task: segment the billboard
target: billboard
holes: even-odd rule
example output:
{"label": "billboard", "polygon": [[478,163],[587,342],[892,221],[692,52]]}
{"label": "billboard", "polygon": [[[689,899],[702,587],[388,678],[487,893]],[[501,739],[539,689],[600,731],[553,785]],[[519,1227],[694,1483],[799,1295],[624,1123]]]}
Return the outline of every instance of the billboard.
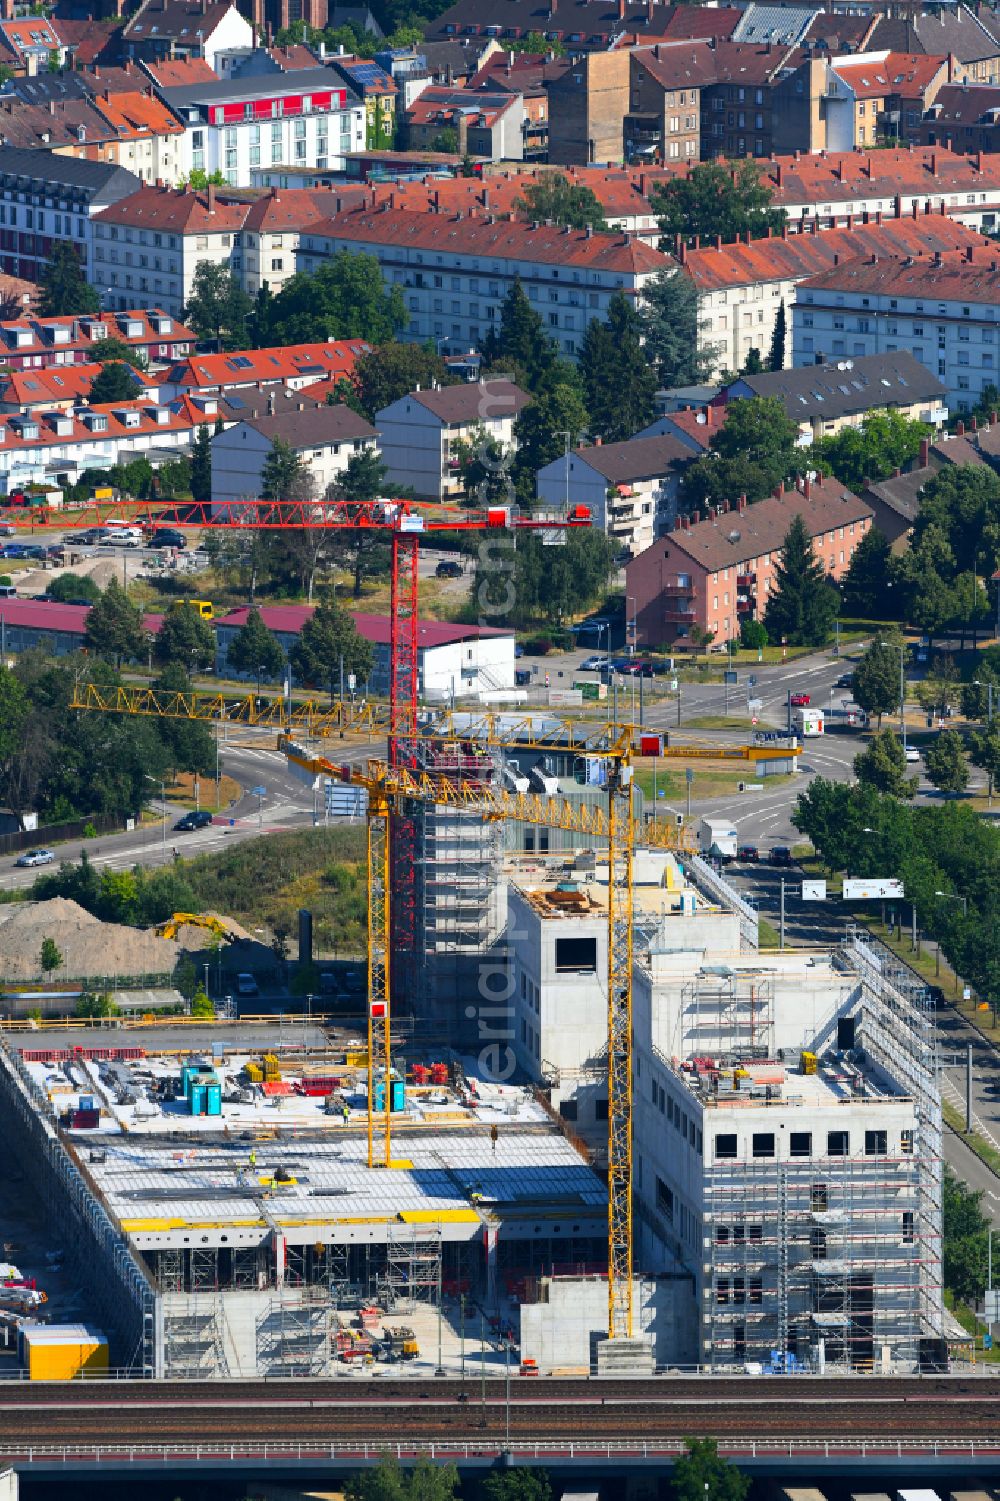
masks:
{"label": "billboard", "polygon": [[825,901],[827,897],[827,884],[825,880],[803,880],[802,885],[801,900],[806,901]]}
{"label": "billboard", "polygon": [[878,878],[858,879],[844,878],[842,893],[844,900],[861,900],[900,899],[904,897],[904,889],[902,880]]}

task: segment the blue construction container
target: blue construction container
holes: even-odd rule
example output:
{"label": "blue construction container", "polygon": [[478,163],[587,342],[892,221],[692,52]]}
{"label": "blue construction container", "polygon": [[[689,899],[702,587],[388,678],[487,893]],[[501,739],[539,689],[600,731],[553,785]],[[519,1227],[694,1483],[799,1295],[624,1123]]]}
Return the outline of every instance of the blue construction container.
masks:
{"label": "blue construction container", "polygon": [[192,1078],[189,1083],[188,1090],[188,1098],[192,1115],[200,1115],[206,1113],[206,1084]]}
{"label": "blue construction container", "polygon": [[206,1113],[210,1116],[221,1116],[222,1109],[221,1082],[216,1078],[211,1078],[207,1084],[206,1089]]}
{"label": "blue construction container", "polygon": [[[393,1073],[390,1077],[390,1112],[402,1111],[405,1107],[405,1081]],[[375,1111],[382,1111],[385,1107],[384,1083],[382,1077],[377,1077],[374,1082],[374,1098],[373,1103]]]}

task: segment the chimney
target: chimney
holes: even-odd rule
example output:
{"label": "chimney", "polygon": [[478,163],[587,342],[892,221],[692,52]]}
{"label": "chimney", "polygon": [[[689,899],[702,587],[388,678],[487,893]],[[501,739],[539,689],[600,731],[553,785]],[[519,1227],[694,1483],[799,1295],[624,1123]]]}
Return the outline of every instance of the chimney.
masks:
{"label": "chimney", "polygon": [[804,498],[809,499],[811,496],[811,479],[809,474],[807,473],[804,478],[802,491]]}
{"label": "chimney", "polygon": [[215,202],[216,188],[215,184],[210,182],[207,188],[207,208],[209,214],[215,214]]}
{"label": "chimney", "polygon": [[965,258],[967,262],[972,262],[973,258],[973,249],[971,245],[970,245],[965,248]]}
{"label": "chimney", "polygon": [[741,514],[746,511],[748,502],[746,494],[742,493],[739,497],[738,504],[738,510]]}
{"label": "chimney", "polygon": [[685,265],[687,257],[687,247],[685,242],[681,240],[678,251],[678,260],[681,265]]}
{"label": "chimney", "polygon": [[268,391],[267,402],[267,409],[269,417],[275,415],[275,394],[273,389]]}
{"label": "chimney", "polygon": [[722,245],[722,238],[721,234],[717,234],[715,238],[716,242],[716,249],[721,251]]}
{"label": "chimney", "polygon": [[603,441],[601,436],[597,436],[594,440],[595,446],[602,446]]}
{"label": "chimney", "polygon": [[924,438],[920,441],[919,454],[919,463],[921,468],[928,468],[929,460],[929,439]]}
{"label": "chimney", "polygon": [[958,436],[961,437],[965,435],[965,428],[964,421],[959,420],[957,424],[956,431]]}
{"label": "chimney", "polygon": [[970,423],[972,432],[978,432],[978,421],[977,416],[973,415]]}
{"label": "chimney", "polygon": [[675,516],[674,529],[675,531],[679,531],[683,529],[683,518],[679,515]]}
{"label": "chimney", "polygon": [[773,498],[780,500],[782,498],[784,491],[783,483],[778,485],[773,488]]}

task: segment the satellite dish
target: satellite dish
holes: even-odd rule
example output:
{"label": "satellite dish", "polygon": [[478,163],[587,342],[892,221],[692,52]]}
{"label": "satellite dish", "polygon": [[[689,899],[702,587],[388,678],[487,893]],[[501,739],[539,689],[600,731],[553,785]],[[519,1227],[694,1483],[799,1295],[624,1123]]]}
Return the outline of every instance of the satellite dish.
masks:
{"label": "satellite dish", "polygon": [[734,529],[728,533],[728,540],[734,544],[740,540],[741,534],[739,530]]}

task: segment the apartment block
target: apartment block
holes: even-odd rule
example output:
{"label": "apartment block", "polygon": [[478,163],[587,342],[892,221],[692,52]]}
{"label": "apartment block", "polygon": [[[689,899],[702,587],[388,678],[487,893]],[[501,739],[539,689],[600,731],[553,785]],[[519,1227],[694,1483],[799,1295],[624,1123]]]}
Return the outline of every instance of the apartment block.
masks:
{"label": "apartment block", "polygon": [[314,407],[302,403],[298,409],[286,409],[258,417],[248,417],[215,434],[212,440],[212,501],[229,502],[261,495],[263,470],[276,442],[286,443],[304,466],[310,478],[312,495],[322,499],[343,473],[354,454],[376,448],[376,431],[366,420],[345,405]]}
{"label": "apartment block", "polygon": [[[60,157],[51,153],[0,146],[0,272],[35,282],[41,279],[55,244],[62,240],[71,243],[78,252],[89,279],[94,282],[94,266],[89,252],[91,241],[91,219],[142,185],[134,174],[118,166]],[[120,305],[131,306],[134,298]]]}
{"label": "apartment block", "polygon": [[499,323],[502,300],[516,282],[520,282],[562,353],[574,358],[589,320],[604,317],[611,298],[618,292],[635,297],[652,277],[674,262],[628,235],[497,220],[494,215],[405,212],[384,203],[380,208],[348,211],[311,227],[300,239],[299,268],[312,273],[342,248],[376,255],[386,284],[401,288],[410,317],[402,337],[418,342],[433,338],[441,349],[467,351]]}
{"label": "apartment block", "polygon": [[514,449],[514,423],[531,398],[508,379],[494,379],[412,391],[378,412],[375,419],[383,461],[387,464],[389,481],[401,486],[411,486],[419,498],[448,499],[464,492],[459,463],[459,444],[473,444],[482,437],[497,443],[508,453]]}
{"label": "apartment block", "polygon": [[549,162],[562,165],[584,165],[621,162],[623,155],[623,121],[628,108],[631,64],[627,49],[612,52],[591,52],[574,59],[573,66],[549,84]]}
{"label": "apartment block", "polygon": [[733,507],[725,503],[705,517],[678,517],[671,532],[626,564],[627,595],[635,601],[636,644],[653,648],[688,639],[694,626],[723,643],[737,636],[744,620],[763,618],[786,534],[793,519],[800,515],[811,537],[815,556],[834,582],[843,576],[859,543],[872,524],[872,509],[832,478],[799,481],[799,488],[783,489],[751,506],[741,497]]}
{"label": "apartment block", "polygon": [[536,492],[541,502],[562,507],[568,497],[589,507],[594,527],[599,528],[625,552],[635,557],[673,526],[681,474],[695,457],[688,447],[673,436],[637,437],[616,443],[586,445],[556,459],[536,472]]}
{"label": "apartment block", "polygon": [[991,249],[968,248],[925,259],[870,257],[833,268],[800,284],[793,310],[793,353],[797,365],[816,358],[819,351],[835,358],[843,354],[853,358],[903,350],[942,384],[949,408],[963,412],[976,405],[986,387],[997,385],[1000,332],[996,301],[1000,284],[1000,260]]}

